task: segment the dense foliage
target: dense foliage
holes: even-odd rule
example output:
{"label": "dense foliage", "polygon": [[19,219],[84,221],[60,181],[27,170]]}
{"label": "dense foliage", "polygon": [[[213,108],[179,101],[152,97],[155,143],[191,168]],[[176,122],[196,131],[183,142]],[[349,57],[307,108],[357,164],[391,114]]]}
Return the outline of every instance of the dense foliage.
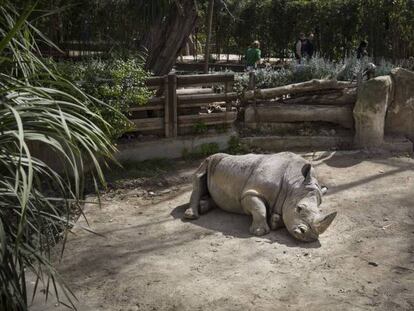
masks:
{"label": "dense foliage", "polygon": [[50,262],[50,252],[57,240],[63,239],[63,249],[68,231],[73,225],[71,216],[75,213],[81,213],[85,167],[89,167],[96,187],[100,182],[104,182],[98,159],[103,161],[112,155],[114,148],[109,139],[110,127],[101,117],[90,109],[96,101],[56,73],[40,58],[37,44],[39,40],[52,44],[35,28],[25,20],[33,10],[31,6],[22,12],[16,11],[12,2],[3,0],[0,9],[0,198],[0,310],[27,310],[28,302],[26,284],[28,275],[33,275],[35,281],[35,289],[42,286],[47,293],[53,288],[55,289],[59,284],[63,285],[62,292],[69,297],[69,293]]}
{"label": "dense foliage", "polygon": [[[136,49],[138,46],[138,42],[148,31],[149,24],[155,19],[163,15],[168,14],[168,9],[173,0],[150,0],[123,1],[101,0],[97,1],[55,0],[16,0],[16,5],[23,7],[29,3],[37,3],[37,10],[33,13],[37,18],[36,22],[39,27],[46,32],[50,39],[59,45],[66,43],[70,44],[76,41],[92,41],[97,44],[103,44],[108,43],[114,47],[120,47]],[[44,9],[55,14],[44,14]]]}
{"label": "dense foliage", "polygon": [[[414,55],[414,1],[409,0],[225,0],[215,0],[212,41],[212,53],[230,53],[243,54],[246,48],[255,39],[261,41],[264,56],[287,57],[291,55],[294,43],[297,39],[300,32],[315,32],[315,43],[320,55],[333,59],[343,58],[355,50],[361,40],[367,40],[369,44],[368,49],[371,56],[390,58],[394,60],[407,58]],[[138,1],[112,1],[108,0],[92,1],[41,0],[39,4],[43,9],[56,10],[57,13],[37,20],[41,28],[61,46],[73,50],[78,42],[91,42],[98,48],[106,46],[138,50],[149,28],[153,20],[162,20],[170,14],[179,14],[180,10],[171,10],[171,5],[179,2],[170,0]],[[206,37],[205,18],[208,0],[195,0],[199,11],[199,17],[194,37],[203,44]],[[26,3],[35,0],[17,0],[17,3]],[[198,51],[200,54],[202,45],[198,45]],[[43,14],[40,10],[38,16]]]}
{"label": "dense foliage", "polygon": [[118,112],[128,115],[130,106],[145,104],[152,94],[144,85],[145,80],[149,74],[143,69],[142,60],[139,56],[135,57],[129,57],[125,59],[117,56],[108,59],[90,59],[80,62],[59,62],[57,68],[60,73],[69,80],[76,84],[81,90],[101,101],[101,104],[95,104],[90,108],[97,113],[107,122],[111,125],[111,138],[117,138],[132,127],[131,123]]}
{"label": "dense foliage", "polygon": [[[269,88],[307,81],[313,79],[334,79],[346,81],[356,80],[357,73],[364,69],[365,62],[360,62],[354,57],[349,57],[342,61],[336,62],[319,57],[315,57],[307,61],[300,65],[293,63],[281,69],[275,70],[269,67],[255,70],[255,84],[257,88]],[[249,80],[249,73],[242,73],[235,76],[236,81],[235,86],[235,90],[239,93],[248,88]],[[376,67],[375,76],[386,75],[390,73],[392,68],[396,66],[382,59],[378,62],[378,66]],[[400,65],[412,65],[407,62]]]}

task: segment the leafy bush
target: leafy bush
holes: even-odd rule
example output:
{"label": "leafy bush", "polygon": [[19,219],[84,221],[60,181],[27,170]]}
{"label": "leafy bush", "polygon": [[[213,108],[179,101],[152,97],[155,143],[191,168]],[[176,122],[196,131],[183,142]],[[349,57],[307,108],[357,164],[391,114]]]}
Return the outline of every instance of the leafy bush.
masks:
{"label": "leafy bush", "polygon": [[141,105],[145,104],[153,93],[147,89],[144,84],[148,74],[143,68],[142,58],[138,57],[130,57],[125,59],[117,57],[113,57],[107,60],[97,59],[91,59],[80,62],[63,62],[59,63],[57,69],[64,77],[73,82],[83,91],[102,101],[100,105],[92,107],[96,113],[97,113],[112,126],[111,134],[112,138],[117,138],[131,128],[131,123],[118,112],[128,115],[130,106]]}
{"label": "leafy bush", "polygon": [[240,142],[239,138],[235,136],[231,136],[231,137],[228,142],[228,147],[227,152],[230,154],[235,155],[240,154],[244,154],[248,152],[248,148]]}
{"label": "leafy bush", "polygon": [[[334,79],[346,81],[350,81],[355,78],[357,72],[361,71],[366,63],[372,61],[361,62],[354,57],[350,57],[341,62],[335,62],[319,57],[315,57],[302,64],[292,63],[285,68],[277,69],[267,68],[255,70],[255,79],[256,87],[260,89],[276,87],[307,81],[314,79]],[[248,88],[249,80],[249,73],[243,73],[241,74],[236,74],[234,90],[239,93]],[[382,59],[376,69],[375,75],[377,76],[390,74],[391,69],[395,67],[393,64]]]}
{"label": "leafy bush", "polygon": [[217,153],[220,151],[219,145],[216,143],[206,143],[199,146],[196,150],[190,151],[186,148],[185,147],[182,151],[182,158],[186,160],[196,159],[209,156],[210,155]]}
{"label": "leafy bush", "polygon": [[197,134],[203,134],[207,132],[208,131],[208,127],[204,122],[200,121],[197,122],[197,123],[193,125],[193,131]]}

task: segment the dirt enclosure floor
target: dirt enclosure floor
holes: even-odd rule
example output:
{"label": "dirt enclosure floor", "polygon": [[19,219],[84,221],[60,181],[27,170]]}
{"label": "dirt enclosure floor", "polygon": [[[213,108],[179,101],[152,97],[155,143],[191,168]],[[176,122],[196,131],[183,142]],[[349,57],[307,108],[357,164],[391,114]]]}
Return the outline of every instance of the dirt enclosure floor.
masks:
{"label": "dirt enclosure floor", "polygon": [[[338,215],[331,226],[320,238],[320,242],[308,243],[297,242],[283,229],[261,237],[251,236],[248,231],[250,220],[248,216],[229,214],[217,209],[195,221],[185,223],[181,219],[191,192],[190,177],[198,162],[178,164],[176,169],[162,174],[149,183],[142,179],[127,179],[121,188],[104,194],[102,210],[95,206],[87,206],[86,213],[91,227],[104,237],[98,237],[77,228],[70,237],[59,270],[79,299],[78,310],[310,310],[414,310],[414,160],[405,156],[375,156],[364,154],[346,154],[320,153],[306,156],[313,162],[321,183],[327,185],[329,189],[322,206],[325,211],[338,211]],[[31,310],[68,310],[64,307],[55,305],[51,296],[46,306],[41,302],[44,297],[40,293]]]}

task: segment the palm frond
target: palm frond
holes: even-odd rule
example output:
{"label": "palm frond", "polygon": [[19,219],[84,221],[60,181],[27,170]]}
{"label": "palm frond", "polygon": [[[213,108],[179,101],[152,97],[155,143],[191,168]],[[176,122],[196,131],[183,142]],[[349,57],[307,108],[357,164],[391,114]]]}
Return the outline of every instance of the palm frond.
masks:
{"label": "palm frond", "polygon": [[[36,41],[39,37],[44,43],[47,39],[35,28],[26,21],[33,7],[28,7],[22,14],[18,14],[10,1],[2,1],[0,12],[0,203],[0,310],[27,310],[26,274],[29,270],[37,277],[35,288],[43,285],[47,292],[51,289],[58,295],[57,287],[61,285],[62,291],[71,304],[74,297],[50,262],[51,247],[63,236],[63,249],[68,231],[74,224],[71,216],[75,212],[82,213],[81,207],[86,167],[90,167],[93,174],[102,184],[104,180],[100,163],[110,158],[115,149],[108,137],[110,125],[91,109],[95,102],[93,98],[85,94],[70,82],[62,78],[41,57]],[[44,157],[44,153],[53,154],[54,164]]]}

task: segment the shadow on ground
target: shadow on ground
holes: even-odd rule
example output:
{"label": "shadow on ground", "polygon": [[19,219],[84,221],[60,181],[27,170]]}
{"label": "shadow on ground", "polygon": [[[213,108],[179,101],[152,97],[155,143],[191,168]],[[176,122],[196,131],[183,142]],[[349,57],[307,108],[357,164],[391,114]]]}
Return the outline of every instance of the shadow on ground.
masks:
{"label": "shadow on ground", "polygon": [[[200,216],[200,218],[196,220],[191,220],[183,219],[184,212],[188,208],[188,204],[183,204],[174,208],[170,215],[177,219],[181,219],[182,222],[190,223],[197,226],[213,231],[220,232],[224,235],[239,238],[250,238],[254,237],[249,231],[251,221],[251,217],[247,215],[233,214],[219,209],[215,209],[206,214]],[[281,229],[276,231],[272,231],[268,234],[261,237],[256,237],[259,239],[264,239],[266,242],[271,243],[283,244],[289,247],[310,248],[318,248],[322,245],[318,241],[309,243],[298,241],[291,236],[286,229]]]}

